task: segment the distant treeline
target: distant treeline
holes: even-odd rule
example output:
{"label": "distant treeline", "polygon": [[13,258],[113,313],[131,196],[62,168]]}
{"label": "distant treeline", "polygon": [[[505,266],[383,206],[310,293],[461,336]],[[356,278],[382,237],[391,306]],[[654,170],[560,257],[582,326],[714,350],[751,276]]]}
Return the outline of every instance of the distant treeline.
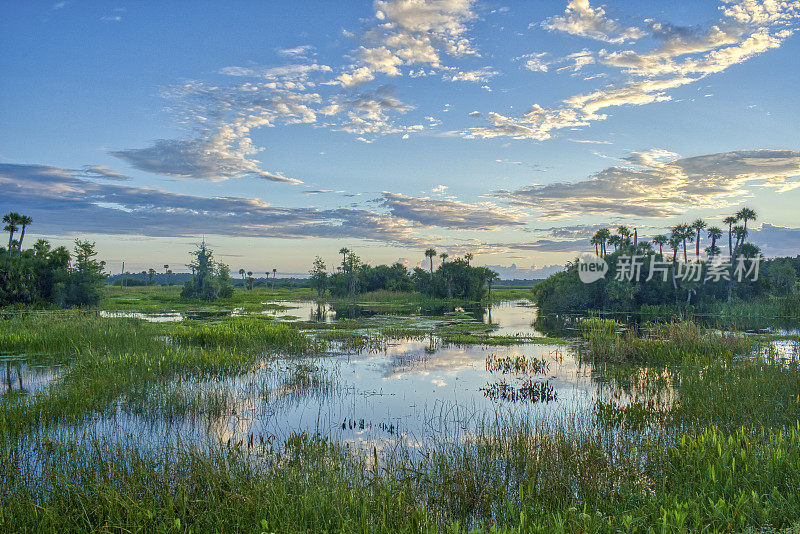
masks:
{"label": "distant treeline", "polygon": [[77,239],[72,252],[62,246],[54,248],[45,240],[37,240],[29,250],[23,248],[25,231],[32,221],[29,217],[15,213],[10,213],[3,216],[4,228],[9,234],[8,247],[0,247],[0,306],[15,304],[54,304],[60,306],[72,306],[93,305],[99,302],[105,276],[103,272],[104,263],[96,259],[95,244]]}
{"label": "distant treeline", "polygon": [[484,267],[474,267],[469,265],[470,255],[447,262],[447,254],[440,255],[441,263],[434,271],[433,260],[437,253],[432,249],[428,249],[425,254],[430,260],[430,270],[417,267],[410,271],[402,264],[372,266],[364,262],[354,253],[346,248],[341,248],[342,260],[335,273],[329,274],[322,258],[317,257],[310,272],[310,282],[321,298],[328,292],[335,297],[343,297],[381,290],[394,291],[415,291],[434,298],[449,298],[479,301],[491,290],[492,284],[497,278],[497,273]]}
{"label": "distant treeline", "polygon": [[[107,284],[117,287],[124,285],[128,287],[161,286],[173,286],[182,285],[193,277],[192,273],[173,273],[168,275],[164,273],[157,273],[151,277],[147,271],[136,273],[130,273],[110,275],[107,280]],[[252,287],[259,288],[269,287],[284,288],[308,288],[312,286],[309,278],[299,278],[293,277],[269,279],[263,278],[252,278]],[[236,287],[247,287],[247,281],[233,275],[231,283]]]}
{"label": "distant treeline", "polygon": [[532,287],[539,283],[545,279],[518,279],[506,280],[500,279],[495,283],[493,287],[498,289],[503,288],[519,288]]}

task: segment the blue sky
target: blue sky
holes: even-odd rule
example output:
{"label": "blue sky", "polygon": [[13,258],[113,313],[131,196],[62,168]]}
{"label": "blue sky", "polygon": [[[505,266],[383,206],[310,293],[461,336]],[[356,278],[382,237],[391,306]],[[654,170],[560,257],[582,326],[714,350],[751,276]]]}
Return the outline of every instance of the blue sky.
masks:
{"label": "blue sky", "polygon": [[373,2],[241,2],[5,2],[0,9],[0,187],[0,209],[32,215],[31,234],[64,244],[79,236],[92,238],[112,269],[184,264],[192,244],[205,237],[227,264],[256,271],[305,272],[316,254],[333,264],[342,245],[375,262],[423,261],[422,251],[431,245],[454,256],[473,251],[479,264],[530,267],[563,263],[588,247],[588,238],[600,225],[628,224],[648,237],[673,224],[702,217],[714,223],[745,204],[756,209],[764,226],[752,235],[768,254],[796,254],[800,248],[798,121],[800,2],[745,0],[714,2],[484,2],[464,0],[385,0]]}

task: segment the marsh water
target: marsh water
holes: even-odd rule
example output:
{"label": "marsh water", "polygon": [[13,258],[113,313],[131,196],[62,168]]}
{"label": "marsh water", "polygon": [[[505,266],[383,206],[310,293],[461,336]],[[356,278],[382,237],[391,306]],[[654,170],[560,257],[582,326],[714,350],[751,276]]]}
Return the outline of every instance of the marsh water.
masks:
{"label": "marsh water", "polygon": [[[328,354],[313,357],[267,358],[255,369],[243,375],[198,379],[179,378],[165,386],[123,396],[111,410],[73,425],[60,425],[47,429],[49,437],[63,439],[107,438],[120,443],[157,444],[172,440],[209,445],[220,443],[267,448],[297,433],[318,433],[332,440],[362,448],[401,446],[420,447],[429,436],[467,436],[488,419],[516,413],[538,417],[563,417],[578,410],[590,409],[597,400],[612,396],[622,403],[637,393],[619,391],[576,355],[571,345],[539,341],[501,346],[444,343],[436,334],[420,338],[390,338],[377,349],[347,350],[333,342]],[[494,325],[493,334],[532,339],[543,336],[534,326],[538,310],[522,301],[501,303],[489,309],[455,310],[472,316],[475,322]],[[309,301],[284,301],[258,313],[280,321],[303,321],[329,324],[354,314],[382,318],[381,312],[370,308],[339,310]],[[19,359],[6,365],[7,390],[32,392],[57,384],[58,368],[32,368]],[[108,312],[105,317],[134,317],[150,321],[177,321],[187,318],[212,318],[212,312],[151,314]],[[426,321],[426,313],[419,311],[410,315]],[[786,343],[786,350],[796,350],[797,344]],[[231,315],[245,315],[244,310],[234,310]]]}

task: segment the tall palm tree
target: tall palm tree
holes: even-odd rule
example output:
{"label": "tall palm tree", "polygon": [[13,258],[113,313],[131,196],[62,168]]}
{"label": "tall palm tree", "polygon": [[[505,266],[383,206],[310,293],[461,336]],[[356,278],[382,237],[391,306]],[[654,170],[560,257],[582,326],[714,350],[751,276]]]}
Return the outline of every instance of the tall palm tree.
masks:
{"label": "tall palm tree", "polygon": [[738,222],[738,218],[735,216],[729,216],[723,219],[723,223],[729,225],[729,256],[733,256],[733,244],[732,239],[733,233],[732,228],[734,224]]}
{"label": "tall palm tree", "polygon": [[275,286],[275,281],[277,270],[278,269],[274,268],[272,270],[273,274],[272,287],[273,291]]}
{"label": "tall palm tree", "polygon": [[747,231],[747,224],[748,220],[756,220],[757,216],[756,212],[752,209],[745,207],[736,213],[736,218],[744,222],[743,228]]}
{"label": "tall palm tree", "polygon": [[30,217],[23,215],[19,215],[17,222],[21,227],[20,236],[18,244],[18,250],[21,252],[26,227],[32,223],[32,219]]}
{"label": "tall palm tree", "polygon": [[467,253],[464,255],[464,259],[466,260],[468,267],[470,263],[470,262],[473,258],[473,254],[471,253]]}
{"label": "tall palm tree", "polygon": [[238,271],[242,278],[243,283],[243,287],[245,287],[245,274],[246,272],[244,268],[240,268],[239,271]]}
{"label": "tall palm tree", "polygon": [[597,232],[600,243],[601,253],[604,257],[606,254],[606,244],[609,240],[611,236],[610,232],[607,228],[603,228]]}
{"label": "tall palm tree", "polygon": [[344,271],[346,270],[346,259],[347,255],[350,251],[348,248],[344,247],[339,250],[339,253],[343,255],[342,268],[343,272]]}
{"label": "tall palm tree", "polygon": [[447,258],[450,256],[446,253],[442,253],[438,255],[441,259],[443,264],[444,263],[445,263]]}
{"label": "tall palm tree", "polygon": [[425,256],[429,258],[430,262],[430,269],[431,275],[433,271],[432,262],[433,258],[437,256],[437,252],[434,248],[429,248],[425,250]]}
{"label": "tall palm tree", "polygon": [[595,233],[590,240],[590,244],[593,244],[595,247],[596,255],[599,255],[599,239],[597,233]]}
{"label": "tall palm tree", "polygon": [[668,239],[666,235],[660,234],[653,237],[652,240],[653,243],[659,246],[659,255],[663,257],[663,245],[668,244]]}
{"label": "tall palm tree", "polygon": [[680,224],[673,228],[672,232],[672,236],[679,239],[682,243],[684,260],[685,264],[688,260],[687,255],[687,241],[693,241],[694,236],[694,232],[691,226],[684,224]]}
{"label": "tall palm tree", "polygon": [[3,216],[2,222],[5,223],[4,230],[9,232],[8,250],[11,251],[13,242],[13,236],[15,232],[19,229],[18,223],[20,216],[17,212],[11,212]]}
{"label": "tall palm tree", "polygon": [[715,255],[719,253],[719,248],[716,244],[717,240],[722,237],[723,231],[717,227],[713,226],[708,228],[708,236],[712,241],[711,245],[708,250],[710,255]]}
{"label": "tall palm tree", "polygon": [[701,232],[707,225],[707,223],[701,219],[697,219],[691,224],[690,228],[694,229],[696,233],[695,237],[696,251],[696,259],[699,263],[699,256],[701,236]]}

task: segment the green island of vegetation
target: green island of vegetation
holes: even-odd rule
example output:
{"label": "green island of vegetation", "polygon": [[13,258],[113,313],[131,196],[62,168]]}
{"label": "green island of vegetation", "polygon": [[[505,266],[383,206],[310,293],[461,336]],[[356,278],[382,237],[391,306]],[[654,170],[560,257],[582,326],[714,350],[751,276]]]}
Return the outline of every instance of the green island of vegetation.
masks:
{"label": "green island of vegetation", "polygon": [[[203,243],[190,256],[191,275],[182,280],[165,265],[162,285],[150,271],[134,286],[131,275],[107,279],[92,243],[77,241],[73,252],[40,241],[24,250],[24,231],[33,221],[13,213],[5,216],[8,246],[0,249],[0,354],[4,376],[0,412],[0,531],[226,532],[798,532],[800,526],[800,321],[797,279],[800,257],[764,260],[758,282],[677,281],[679,251],[688,264],[687,242],[695,241],[695,263],[704,266],[717,255],[722,232],[712,228],[707,258],[700,257],[701,221],[646,244],[625,228],[599,232],[592,243],[613,274],[624,255],[641,254],[644,265],[665,259],[658,246],[669,243],[667,279],[639,283],[606,278],[587,284],[579,280],[578,262],[532,287],[506,287],[491,270],[427,250],[428,269],[366,264],[347,248],[333,274],[318,257],[305,280],[259,280],[243,269],[237,280]],[[746,222],[756,216],[750,210],[730,219],[732,255],[753,258],[759,253],[747,240]]]}

